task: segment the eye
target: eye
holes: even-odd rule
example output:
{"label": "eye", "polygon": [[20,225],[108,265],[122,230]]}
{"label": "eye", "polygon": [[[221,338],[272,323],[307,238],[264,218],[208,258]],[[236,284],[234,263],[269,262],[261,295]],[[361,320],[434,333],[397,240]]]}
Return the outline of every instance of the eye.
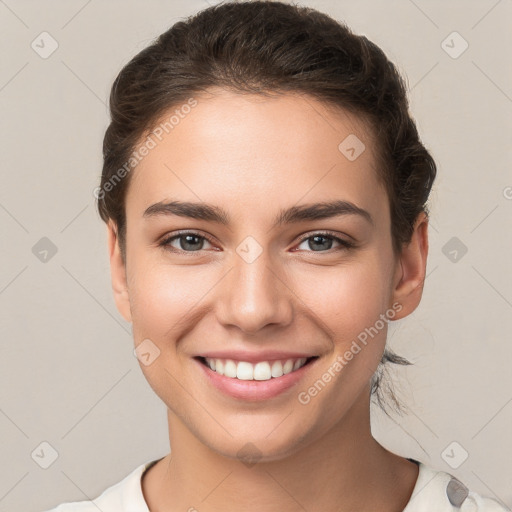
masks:
{"label": "eye", "polygon": [[313,251],[311,252],[326,252],[331,249],[334,241],[340,245],[333,250],[345,250],[354,247],[354,244],[340,238],[336,236],[330,232],[320,232],[310,235],[303,237],[299,246],[307,242],[307,247]]}
{"label": "eye", "polygon": [[[159,243],[160,246],[173,252],[197,252],[206,249],[203,244],[213,244],[213,240],[208,237],[193,231],[183,231],[166,238]],[[303,237],[300,242],[299,246],[307,242],[307,247],[306,251],[315,252],[327,252],[332,250],[333,242],[339,244],[333,251],[346,250],[354,247],[354,244],[338,237],[327,231],[325,232],[319,232]]]}
{"label": "eye", "polygon": [[[194,252],[204,250],[204,242],[212,243],[209,238],[192,231],[184,231],[166,238],[158,245],[175,252]],[[174,242],[177,242],[178,247],[173,245]]]}

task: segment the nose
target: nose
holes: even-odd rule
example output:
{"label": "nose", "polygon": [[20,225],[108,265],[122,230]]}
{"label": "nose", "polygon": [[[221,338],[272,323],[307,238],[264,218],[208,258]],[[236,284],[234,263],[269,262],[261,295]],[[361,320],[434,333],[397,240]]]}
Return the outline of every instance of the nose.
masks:
{"label": "nose", "polygon": [[217,319],[224,327],[235,326],[245,333],[254,334],[269,325],[284,327],[292,322],[293,312],[293,293],[279,266],[273,263],[267,252],[263,251],[254,261],[250,262],[234,253],[231,269],[222,281],[217,289],[216,305]]}

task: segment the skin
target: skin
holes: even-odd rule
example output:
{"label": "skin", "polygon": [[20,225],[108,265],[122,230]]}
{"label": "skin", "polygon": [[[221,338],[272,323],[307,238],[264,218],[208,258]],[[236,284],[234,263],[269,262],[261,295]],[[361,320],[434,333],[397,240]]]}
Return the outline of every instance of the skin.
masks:
{"label": "skin", "polygon": [[[360,120],[342,111],[334,111],[311,97],[291,93],[271,98],[212,89],[208,95],[195,96],[199,103],[141,162],[133,172],[126,199],[127,230],[126,263],[122,260],[114,223],[108,223],[108,239],[113,290],[118,311],[133,325],[135,346],[149,338],[161,352],[151,365],[140,364],[147,381],[167,406],[171,452],[143,475],[142,489],[151,512],[187,510],[210,511],[231,510],[281,512],[305,510],[397,512],[406,506],[418,477],[418,466],[382,447],[370,434],[370,381],[385,348],[387,325],[305,406],[296,398],[326,372],[360,334],[395,304],[402,306],[394,321],[413,313],[421,300],[428,250],[427,217],[423,213],[417,218],[412,239],[397,257],[393,254],[388,196],[376,177],[372,135]],[[211,349],[230,349],[303,351],[320,357],[297,385],[276,397],[259,402],[230,398],[208,384],[193,356]],[[346,215],[273,227],[274,218],[282,208],[340,199],[350,201],[372,214],[373,225],[359,215]],[[225,210],[231,218],[228,227],[211,221],[174,216],[142,217],[150,204],[172,200],[212,203]],[[190,249],[182,238],[171,242],[177,253],[157,244],[182,228],[213,236],[214,244],[204,240],[201,251]],[[348,249],[328,240],[313,248],[301,235],[311,236],[329,229],[342,239],[355,241],[355,248]],[[355,161],[349,161],[337,147],[350,134],[355,134],[367,147]],[[256,239],[264,252],[249,264],[235,250],[248,235]],[[259,463],[246,465],[237,454],[248,442],[257,447]]]}

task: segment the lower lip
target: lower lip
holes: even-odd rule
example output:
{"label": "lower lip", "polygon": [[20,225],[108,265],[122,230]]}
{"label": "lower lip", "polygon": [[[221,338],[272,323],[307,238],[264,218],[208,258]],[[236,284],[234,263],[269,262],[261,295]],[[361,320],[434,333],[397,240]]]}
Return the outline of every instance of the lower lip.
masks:
{"label": "lower lip", "polygon": [[299,369],[285,375],[264,381],[250,380],[242,380],[221,375],[214,371],[197,359],[194,359],[206,376],[210,383],[222,392],[234,398],[252,401],[266,400],[277,396],[289,389],[300,381],[314,364],[316,359],[311,360],[309,363]]}

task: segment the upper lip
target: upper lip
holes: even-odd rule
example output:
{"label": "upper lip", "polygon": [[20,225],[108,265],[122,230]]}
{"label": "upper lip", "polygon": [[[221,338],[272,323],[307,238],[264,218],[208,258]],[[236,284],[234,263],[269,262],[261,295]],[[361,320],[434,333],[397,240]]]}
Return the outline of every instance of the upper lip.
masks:
{"label": "upper lip", "polygon": [[293,352],[266,350],[257,352],[240,350],[220,351],[210,351],[199,354],[195,357],[201,357],[213,359],[228,359],[253,363],[263,361],[270,361],[294,359],[317,357],[317,354],[309,354],[302,352]]}

